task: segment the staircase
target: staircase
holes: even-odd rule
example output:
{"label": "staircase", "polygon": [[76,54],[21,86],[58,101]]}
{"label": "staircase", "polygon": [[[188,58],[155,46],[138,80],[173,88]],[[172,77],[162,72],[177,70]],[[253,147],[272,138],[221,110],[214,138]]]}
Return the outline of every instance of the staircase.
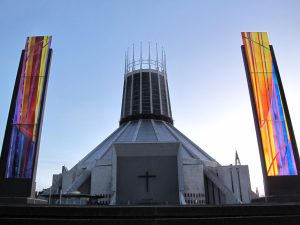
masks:
{"label": "staircase", "polygon": [[300,224],[300,204],[252,204],[250,205],[235,205],[213,206],[130,206],[126,207],[110,206],[103,206],[99,207],[89,206],[39,206],[35,205],[25,206],[0,206],[0,224],[48,225],[49,224],[57,225],[61,224],[68,225],[70,224],[75,225],[95,224],[106,225],[132,224],[141,225],[184,225],[194,224],[201,225],[228,224],[232,225],[239,224],[247,225],[272,224],[284,224],[293,225]]}

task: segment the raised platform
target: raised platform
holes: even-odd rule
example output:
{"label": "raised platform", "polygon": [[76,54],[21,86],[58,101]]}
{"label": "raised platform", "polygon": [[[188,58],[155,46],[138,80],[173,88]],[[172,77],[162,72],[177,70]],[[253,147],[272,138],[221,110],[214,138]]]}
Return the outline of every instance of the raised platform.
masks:
{"label": "raised platform", "polygon": [[253,199],[252,200],[253,203],[268,203],[283,204],[288,202],[291,203],[300,203],[300,195],[295,195],[296,194],[292,195],[287,195],[273,196],[269,196]]}
{"label": "raised platform", "polygon": [[23,197],[0,197],[0,205],[36,205],[34,204],[43,205],[48,204],[48,202],[46,200],[33,198],[27,197],[29,198]]}
{"label": "raised platform", "polygon": [[300,204],[265,204],[255,205],[237,205],[215,206],[199,206],[195,207],[185,206],[149,206],[115,207],[105,206],[100,207],[60,206],[0,206],[0,224],[26,224],[30,225],[53,224],[57,225],[62,224],[66,225],[70,224],[74,225],[95,224],[108,225],[123,224],[156,225],[160,224],[181,225],[195,224],[199,225],[214,224],[228,224],[232,225],[239,224],[247,225],[271,224],[283,224],[296,225],[300,224]]}

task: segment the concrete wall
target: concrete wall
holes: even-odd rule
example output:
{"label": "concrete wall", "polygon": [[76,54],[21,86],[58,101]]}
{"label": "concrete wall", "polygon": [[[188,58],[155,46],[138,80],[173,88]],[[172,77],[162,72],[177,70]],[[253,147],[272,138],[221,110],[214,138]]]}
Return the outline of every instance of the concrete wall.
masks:
{"label": "concrete wall", "polygon": [[58,181],[62,178],[62,174],[53,174],[52,181],[52,186],[58,182],[60,182]]}
{"label": "concrete wall", "polygon": [[73,172],[71,171],[63,170],[62,173],[62,193],[65,193],[68,188],[72,185],[73,179]]}
{"label": "concrete wall", "polygon": [[183,192],[186,204],[193,205],[205,204],[205,194],[204,183],[203,166],[198,163],[197,160],[184,160],[183,163],[183,170],[184,188],[184,192]]}
{"label": "concrete wall", "polygon": [[217,173],[220,178],[224,183],[234,194],[239,201],[243,203],[250,203],[251,201],[251,191],[250,178],[249,173],[248,166],[243,165],[237,166],[230,165],[228,166],[219,166],[217,169]]}
{"label": "concrete wall", "polygon": [[91,176],[91,195],[111,194],[112,190],[112,165],[111,161],[103,161],[99,160],[98,162],[97,160],[96,166],[92,169]]}
{"label": "concrete wall", "polygon": [[[131,144],[115,144],[116,163],[113,163],[115,173],[114,177],[116,185],[116,202],[121,205],[128,204],[179,204],[179,193],[178,170],[178,155],[179,143],[137,143]],[[144,176],[147,174],[152,177],[147,182]]]}

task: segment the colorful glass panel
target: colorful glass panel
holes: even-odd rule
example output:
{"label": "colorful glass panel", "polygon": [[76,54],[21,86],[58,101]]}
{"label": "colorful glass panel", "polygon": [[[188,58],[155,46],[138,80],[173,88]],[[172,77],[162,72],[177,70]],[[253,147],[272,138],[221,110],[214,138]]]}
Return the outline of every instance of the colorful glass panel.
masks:
{"label": "colorful glass panel", "polygon": [[42,108],[42,98],[46,80],[45,76],[51,40],[51,36],[39,36],[35,37],[27,37],[22,65],[22,70],[20,80],[18,87],[18,93],[15,102],[15,109],[12,124],[12,129],[10,137],[10,141],[6,166],[5,178],[32,178],[32,175],[34,163],[34,159],[37,146],[37,141],[39,124]]}
{"label": "colorful glass panel", "polygon": [[263,153],[266,166],[267,176],[274,176],[297,175],[297,171],[289,129],[287,124],[285,111],[282,100],[282,95],[279,88],[278,81],[279,74],[276,73],[275,67],[275,63],[272,58],[268,37],[266,32],[242,32],[242,37],[247,59],[253,95],[258,121],[262,143]]}

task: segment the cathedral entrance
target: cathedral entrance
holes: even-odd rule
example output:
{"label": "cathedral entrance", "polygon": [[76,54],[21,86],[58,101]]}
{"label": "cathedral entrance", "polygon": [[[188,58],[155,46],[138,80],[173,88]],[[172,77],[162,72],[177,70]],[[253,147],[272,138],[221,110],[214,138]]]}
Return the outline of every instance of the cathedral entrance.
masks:
{"label": "cathedral entrance", "polygon": [[134,144],[115,144],[116,156],[116,200],[117,204],[122,205],[179,205],[178,173],[178,159],[177,159],[179,144],[177,143],[136,143]]}

